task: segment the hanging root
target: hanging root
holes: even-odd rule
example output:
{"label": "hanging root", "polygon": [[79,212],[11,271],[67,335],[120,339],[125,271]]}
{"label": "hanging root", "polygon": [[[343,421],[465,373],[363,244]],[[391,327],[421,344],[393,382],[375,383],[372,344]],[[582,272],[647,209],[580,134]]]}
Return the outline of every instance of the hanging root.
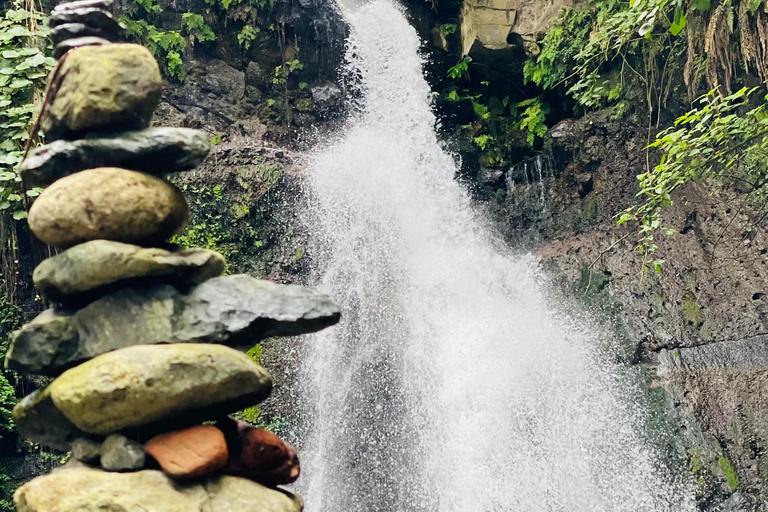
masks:
{"label": "hanging root", "polygon": [[731,94],[731,81],[734,68],[733,55],[731,49],[731,35],[733,31],[733,9],[729,2],[719,4],[712,14],[707,29],[705,37],[705,52],[708,59],[706,77],[710,89],[721,88]]}
{"label": "hanging root", "polygon": [[705,22],[702,16],[690,17],[687,27],[687,59],[685,64],[683,77],[685,85],[687,86],[688,97],[691,102],[701,94],[700,87],[706,72],[704,64],[705,60],[704,51],[704,42]]}
{"label": "hanging root", "polygon": [[760,10],[755,14],[757,34],[756,41],[758,57],[757,71],[761,79],[764,81],[768,78],[768,15],[764,10]]}

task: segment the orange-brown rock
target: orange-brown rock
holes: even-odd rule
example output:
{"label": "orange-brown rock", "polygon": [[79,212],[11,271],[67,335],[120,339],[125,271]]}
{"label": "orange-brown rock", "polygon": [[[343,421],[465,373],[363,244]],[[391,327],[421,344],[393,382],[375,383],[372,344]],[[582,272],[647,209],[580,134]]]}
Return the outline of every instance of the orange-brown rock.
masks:
{"label": "orange-brown rock", "polygon": [[163,471],[170,477],[183,479],[202,477],[218,471],[226,465],[228,458],[228,448],[222,431],[211,425],[202,425],[190,428],[166,433],[154,437],[145,444],[144,451],[158,462]]}
{"label": "orange-brown rock", "polygon": [[225,433],[230,454],[230,459],[224,470],[226,474],[247,478],[262,484],[272,486],[293,483],[300,476],[300,466],[297,454],[293,447],[268,430],[261,428],[256,428],[246,423],[230,419],[218,422],[217,426]]}

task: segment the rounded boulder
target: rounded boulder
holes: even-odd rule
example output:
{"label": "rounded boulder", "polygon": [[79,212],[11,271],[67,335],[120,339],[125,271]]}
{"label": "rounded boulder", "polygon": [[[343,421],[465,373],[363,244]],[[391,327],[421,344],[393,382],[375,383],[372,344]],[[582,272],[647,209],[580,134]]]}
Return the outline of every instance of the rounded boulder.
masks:
{"label": "rounded boulder", "polygon": [[[162,89],[162,80],[157,62],[148,49],[136,44],[111,44],[100,46],[83,46],[70,51],[60,65],[59,71],[50,83],[51,98],[49,107],[44,112],[41,121],[41,127],[49,141],[64,138],[74,138],[91,130],[120,130],[146,128],[160,98]],[[82,31],[67,34],[68,37],[89,36],[105,37],[102,33],[89,32],[84,25],[70,24],[57,27],[58,32],[69,26],[83,27]]]}
{"label": "rounded boulder", "polygon": [[161,242],[181,230],[189,219],[189,207],[180,190],[162,179],[130,170],[106,167],[83,171],[61,179],[43,191],[31,207],[29,214],[29,225],[34,234],[43,242],[56,247],[65,248],[87,241],[101,239],[140,244]]}

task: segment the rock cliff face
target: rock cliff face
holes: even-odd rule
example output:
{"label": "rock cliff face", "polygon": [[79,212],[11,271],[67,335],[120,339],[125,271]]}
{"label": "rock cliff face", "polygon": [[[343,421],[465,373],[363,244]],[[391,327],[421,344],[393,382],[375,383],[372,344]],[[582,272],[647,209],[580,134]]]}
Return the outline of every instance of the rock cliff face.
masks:
{"label": "rock cliff face", "polygon": [[466,55],[521,50],[528,55],[536,53],[538,36],[544,33],[561,8],[573,5],[572,0],[550,0],[544,1],[522,0],[464,0],[461,13],[461,27],[462,53]]}
{"label": "rock cliff face", "polygon": [[678,451],[683,450],[698,481],[698,499],[703,510],[718,510],[727,502],[730,510],[760,510],[768,495],[768,458],[764,455],[768,436],[768,414],[765,409],[768,350],[765,295],[768,284],[768,237],[762,209],[746,202],[738,191],[700,183],[687,187],[667,214],[667,220],[678,233],[659,239],[659,256],[666,259],[660,274],[644,271],[642,257],[633,250],[632,231],[616,225],[614,215],[633,202],[637,187],[635,176],[645,168],[645,128],[611,120],[609,112],[597,112],[576,120],[565,120],[550,130],[548,136],[549,160],[529,161],[514,167],[503,176],[506,196],[485,203],[509,241],[535,252],[554,276],[558,276],[565,290],[590,305],[604,322],[610,322],[625,341],[624,363],[645,365],[654,376],[652,387],[664,390],[664,410],[675,431]]}

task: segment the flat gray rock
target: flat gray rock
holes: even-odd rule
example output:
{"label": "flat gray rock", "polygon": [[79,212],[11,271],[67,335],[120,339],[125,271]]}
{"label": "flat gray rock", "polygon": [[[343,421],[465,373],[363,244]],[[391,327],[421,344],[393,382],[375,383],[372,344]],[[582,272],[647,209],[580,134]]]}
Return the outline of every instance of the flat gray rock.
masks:
{"label": "flat gray rock", "polygon": [[44,187],[63,177],[87,169],[98,167],[120,167],[157,175],[193,169],[202,163],[212,148],[208,137],[203,131],[187,128],[173,128],[161,127],[120,133],[108,138],[86,138],[74,141],[60,140],[37,148],[31,152],[20,168],[23,181],[28,188]]}
{"label": "flat gray rock", "polygon": [[207,279],[221,275],[225,267],[225,260],[219,253],[205,249],[188,249],[173,251],[156,248],[144,248],[135,245],[106,240],[96,240],[77,245],[40,263],[34,272],[33,279],[42,296],[53,301],[64,302],[69,298],[81,296],[86,293],[129,279],[154,278],[156,283],[186,284],[190,285],[199,284]]}
{"label": "flat gray rock", "polygon": [[233,275],[213,278],[193,288],[186,295],[171,285],[158,285],[129,287],[99,299],[77,311],[48,310],[14,333],[6,360],[6,367],[27,374],[57,375],[69,368],[98,355],[124,347],[163,343],[217,343],[235,347],[250,347],[267,337],[296,335],[318,331],[339,322],[340,310],[327,296],[309,288],[293,285],[281,285],[243,275]]}

